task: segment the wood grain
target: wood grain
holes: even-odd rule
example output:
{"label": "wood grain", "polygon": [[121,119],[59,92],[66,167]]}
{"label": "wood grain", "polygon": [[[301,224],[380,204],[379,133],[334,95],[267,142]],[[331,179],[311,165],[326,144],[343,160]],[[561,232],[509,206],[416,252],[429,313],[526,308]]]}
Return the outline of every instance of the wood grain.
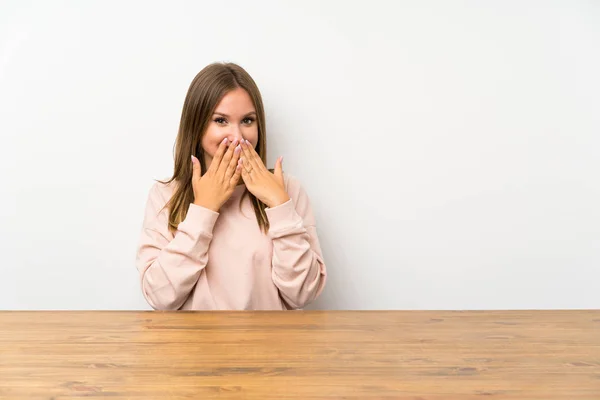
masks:
{"label": "wood grain", "polygon": [[113,399],[182,399],[186,398],[299,399],[400,399],[404,400],[539,399],[600,400],[600,311],[573,310],[569,311],[474,311],[466,312],[378,311],[204,312],[70,312],[0,312],[0,399],[60,399],[86,397],[109,397]]}

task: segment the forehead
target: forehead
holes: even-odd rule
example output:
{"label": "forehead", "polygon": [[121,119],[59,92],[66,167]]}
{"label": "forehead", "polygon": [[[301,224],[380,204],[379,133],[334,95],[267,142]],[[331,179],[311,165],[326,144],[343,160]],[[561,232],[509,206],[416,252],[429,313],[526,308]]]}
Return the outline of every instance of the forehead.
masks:
{"label": "forehead", "polygon": [[216,108],[216,112],[235,113],[240,113],[244,114],[250,112],[255,111],[253,102],[248,92],[241,88],[237,88],[233,90],[225,94],[225,95],[218,104]]}

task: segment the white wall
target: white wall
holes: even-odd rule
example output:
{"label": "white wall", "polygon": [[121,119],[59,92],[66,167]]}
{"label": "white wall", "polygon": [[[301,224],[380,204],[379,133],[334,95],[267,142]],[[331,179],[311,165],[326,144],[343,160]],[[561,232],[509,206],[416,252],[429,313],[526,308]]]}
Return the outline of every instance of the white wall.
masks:
{"label": "white wall", "polygon": [[155,178],[165,178],[172,173],[172,150],[183,101],[190,81],[201,68],[213,61],[236,61],[246,68],[261,87],[268,112],[270,162],[284,154],[286,170],[300,178],[312,197],[329,274],[329,284],[315,308],[390,309],[600,308],[600,3],[585,1],[308,1],[161,1],[0,1],[0,309],[149,309],[140,293],[134,258],[147,192]]}

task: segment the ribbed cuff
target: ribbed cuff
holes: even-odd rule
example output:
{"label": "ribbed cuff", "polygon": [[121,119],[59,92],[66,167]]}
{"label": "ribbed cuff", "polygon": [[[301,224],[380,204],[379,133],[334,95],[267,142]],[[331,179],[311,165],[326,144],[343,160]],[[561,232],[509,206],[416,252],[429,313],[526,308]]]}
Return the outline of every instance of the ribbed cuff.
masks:
{"label": "ribbed cuff", "polygon": [[265,211],[270,224],[269,233],[274,234],[284,231],[293,229],[302,224],[302,219],[296,210],[293,202],[291,199],[286,202],[278,206],[271,208],[266,208]]}
{"label": "ribbed cuff", "polygon": [[195,204],[191,203],[188,209],[186,217],[180,224],[179,226],[181,230],[192,231],[200,231],[206,234],[211,235],[219,213]]}

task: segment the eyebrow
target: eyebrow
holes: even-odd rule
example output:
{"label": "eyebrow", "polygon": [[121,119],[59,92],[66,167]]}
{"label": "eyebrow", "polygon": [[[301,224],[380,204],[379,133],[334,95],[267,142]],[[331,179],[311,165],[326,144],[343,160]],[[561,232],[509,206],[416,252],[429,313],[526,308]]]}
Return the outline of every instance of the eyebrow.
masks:
{"label": "eyebrow", "polygon": [[[229,115],[219,112],[214,112],[215,115],[219,115],[229,118]],[[256,115],[256,113],[257,112],[254,111],[250,112],[244,115],[246,116],[253,115],[253,114]]]}

